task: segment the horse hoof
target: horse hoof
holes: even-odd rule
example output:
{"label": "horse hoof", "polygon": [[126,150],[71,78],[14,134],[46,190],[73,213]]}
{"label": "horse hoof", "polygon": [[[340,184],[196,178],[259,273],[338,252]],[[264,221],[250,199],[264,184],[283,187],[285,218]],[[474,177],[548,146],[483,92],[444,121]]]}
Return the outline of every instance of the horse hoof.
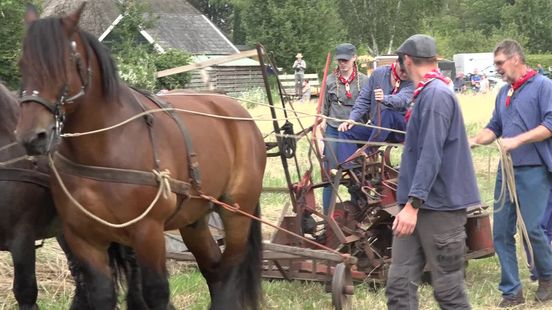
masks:
{"label": "horse hoof", "polygon": [[39,310],[39,308],[37,304],[32,304],[34,305],[20,305],[19,308],[21,310]]}

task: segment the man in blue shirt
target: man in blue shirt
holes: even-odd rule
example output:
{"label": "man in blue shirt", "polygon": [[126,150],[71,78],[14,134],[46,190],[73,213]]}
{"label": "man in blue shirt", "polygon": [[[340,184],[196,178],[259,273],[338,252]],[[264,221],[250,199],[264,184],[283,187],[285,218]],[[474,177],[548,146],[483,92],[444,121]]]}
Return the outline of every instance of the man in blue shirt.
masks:
{"label": "man in blue shirt", "polygon": [[[340,139],[376,142],[404,142],[404,135],[399,133],[393,132],[383,129],[360,126],[354,126],[353,122],[362,122],[366,115],[370,113],[371,124],[379,127],[395,129],[404,131],[406,126],[404,115],[412,98],[413,85],[398,62],[392,65],[380,67],[374,70],[367,83],[362,89],[348,117],[348,121],[341,124],[338,129]],[[343,162],[357,150],[357,145],[352,143],[341,143],[338,147],[337,157],[339,162]]]}
{"label": "man in blue shirt", "polygon": [[[496,70],[508,84],[502,87],[497,96],[492,117],[486,128],[470,141],[473,145],[490,143],[500,137],[503,150],[511,155],[514,170],[516,191],[519,203],[519,210],[527,231],[533,252],[534,264],[539,284],[536,294],[536,299],[542,302],[552,299],[552,251],[540,223],[546,210],[551,186],[552,158],[552,118],[552,81],[537,73],[526,65],[523,51],[519,43],[513,40],[503,40],[494,50],[494,61]],[[508,307],[520,304],[525,302],[519,277],[515,241],[517,214],[516,206],[507,196],[504,205],[495,202],[493,234],[495,248],[501,264],[501,280],[499,286],[504,298],[499,306]],[[495,186],[495,199],[499,196],[503,180],[500,168]]]}
{"label": "man in blue shirt", "polygon": [[460,106],[452,90],[448,85],[451,81],[440,73],[437,64],[435,40],[430,36],[417,34],[407,39],[399,48],[397,52],[409,77],[417,86],[413,94],[413,107],[406,131],[406,138],[400,166],[397,201],[402,208],[396,216],[392,227],[394,235],[392,247],[392,260],[388,276],[386,291],[388,309],[418,309],[417,291],[425,264],[429,266],[434,295],[441,309],[470,309],[464,283],[464,257],[466,249],[466,235],[464,226],[467,220],[466,208],[480,204],[480,200],[470,150]]}

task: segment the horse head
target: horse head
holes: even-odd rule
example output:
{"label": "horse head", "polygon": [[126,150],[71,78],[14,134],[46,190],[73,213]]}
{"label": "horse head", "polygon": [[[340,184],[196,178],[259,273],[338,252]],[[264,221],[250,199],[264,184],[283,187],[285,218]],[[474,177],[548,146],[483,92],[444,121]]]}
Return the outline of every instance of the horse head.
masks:
{"label": "horse head", "polygon": [[52,17],[39,19],[36,11],[33,6],[28,7],[25,17],[27,31],[23,43],[22,57],[19,64],[22,77],[22,84],[20,101],[21,105],[21,111],[16,132],[17,140],[23,143],[29,154],[35,155],[49,153],[56,147],[66,114],[73,112],[79,103],[86,96],[91,80],[91,64],[90,60],[93,53],[77,25],[84,7],[84,2],[76,11],[69,15],[61,18]]}

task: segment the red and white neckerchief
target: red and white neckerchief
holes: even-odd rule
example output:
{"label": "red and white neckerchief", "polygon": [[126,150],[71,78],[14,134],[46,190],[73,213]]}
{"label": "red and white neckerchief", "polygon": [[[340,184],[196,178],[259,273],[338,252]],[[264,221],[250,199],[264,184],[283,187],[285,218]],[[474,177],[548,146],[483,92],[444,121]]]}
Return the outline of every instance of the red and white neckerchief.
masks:
{"label": "red and white neckerchief", "polygon": [[354,80],[355,79],[357,74],[357,70],[356,66],[357,65],[353,66],[353,71],[349,79],[345,79],[341,74],[338,67],[334,73],[338,80],[343,84],[344,84],[346,93],[346,97],[350,99],[353,97],[351,92],[350,85]]}
{"label": "red and white neckerchief", "polygon": [[526,82],[538,73],[536,71],[532,69],[527,69],[529,70],[519,79],[512,84],[507,94],[506,103],[506,107],[510,107],[509,106],[511,102],[511,98],[516,90],[518,89]]}
{"label": "red and white neckerchief", "polygon": [[412,103],[405,115],[405,119],[407,123],[412,113],[413,105],[414,103],[416,98],[425,87],[428,84],[432,81],[436,79],[442,80],[442,81],[448,85],[452,83],[451,79],[443,75],[438,68],[436,68],[426,73],[423,78],[418,84],[413,94]]}
{"label": "red and white neckerchief", "polygon": [[396,65],[394,62],[392,65],[391,63],[391,71],[395,81],[394,86],[392,92],[393,95],[397,93],[398,93],[402,81],[399,76],[397,72]]}

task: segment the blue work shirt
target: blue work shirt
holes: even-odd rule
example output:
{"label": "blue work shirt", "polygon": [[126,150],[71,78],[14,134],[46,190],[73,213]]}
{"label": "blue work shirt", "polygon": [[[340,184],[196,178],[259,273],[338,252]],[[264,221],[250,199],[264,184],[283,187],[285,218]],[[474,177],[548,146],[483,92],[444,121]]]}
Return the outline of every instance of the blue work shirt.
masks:
{"label": "blue work shirt", "polygon": [[410,196],[424,200],[423,208],[444,211],[461,209],[480,204],[480,197],[477,185],[471,154],[461,110],[453,91],[442,80],[436,79],[428,83],[416,99],[410,119],[407,125],[406,138],[400,167],[397,200],[399,204],[405,204]]}
{"label": "blue work shirt", "polygon": [[363,116],[370,112],[370,119],[375,120],[377,117],[377,108],[371,106],[372,103],[376,103],[374,89],[381,88],[385,94],[382,102],[381,109],[392,109],[396,111],[405,112],[409,103],[411,102],[414,88],[412,81],[402,81],[398,91],[395,95],[392,95],[394,85],[391,84],[391,79],[392,71],[391,66],[385,66],[375,69],[369,78],[367,83],[362,89],[359,96],[356,101],[348,118],[358,122],[363,120]]}
{"label": "blue work shirt", "polygon": [[[541,125],[545,126],[548,130],[552,131],[552,81],[546,77],[541,75],[535,75],[521,86],[512,96],[509,108],[505,104],[510,85],[506,85],[501,88],[497,96],[495,103],[495,108],[491,119],[487,126],[498,137],[513,137],[533,129]],[[552,172],[552,139],[545,139],[544,141],[522,145],[510,152],[514,166],[545,165],[548,170]]]}

